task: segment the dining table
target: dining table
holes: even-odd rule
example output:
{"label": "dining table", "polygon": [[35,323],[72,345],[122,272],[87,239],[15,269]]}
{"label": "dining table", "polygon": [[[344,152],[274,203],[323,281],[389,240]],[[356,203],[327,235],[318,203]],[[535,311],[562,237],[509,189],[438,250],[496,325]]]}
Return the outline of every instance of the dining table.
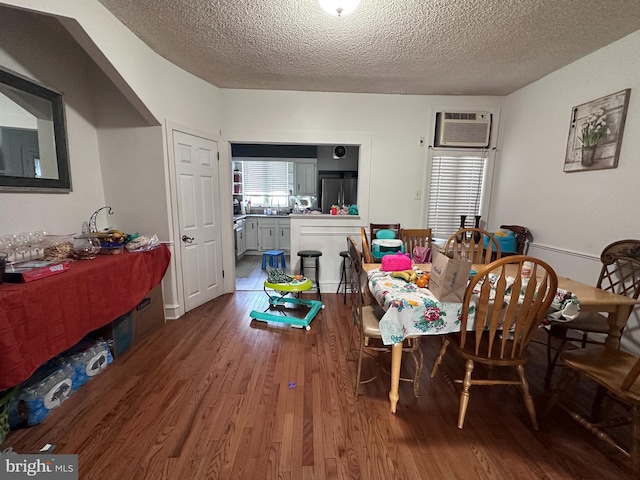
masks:
{"label": "dining table", "polygon": [[[399,398],[399,384],[403,341],[407,338],[425,335],[441,335],[458,331],[460,324],[458,317],[462,304],[458,303],[439,302],[428,289],[411,288],[411,295],[407,296],[406,281],[392,277],[389,272],[383,272],[379,263],[364,263],[363,268],[367,273],[367,293],[386,311],[379,322],[384,344],[391,345],[391,384],[389,394],[391,412],[395,414]],[[640,302],[628,296],[615,294],[569,278],[558,276],[558,292],[569,293],[581,312],[599,312],[607,314],[609,330],[605,344],[607,348],[618,348],[622,329],[625,325],[634,306]],[[431,273],[431,263],[413,265],[418,272]],[[478,271],[486,265],[474,264],[471,269]]]}

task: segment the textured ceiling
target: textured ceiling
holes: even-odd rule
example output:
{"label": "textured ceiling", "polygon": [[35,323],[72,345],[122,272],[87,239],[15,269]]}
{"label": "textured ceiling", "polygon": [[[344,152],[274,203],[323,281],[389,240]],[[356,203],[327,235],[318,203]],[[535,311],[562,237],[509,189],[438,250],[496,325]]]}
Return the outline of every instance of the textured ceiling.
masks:
{"label": "textured ceiling", "polygon": [[315,0],[126,0],[98,0],[134,33],[160,55],[187,71],[220,88],[445,95],[503,95],[508,94],[618,39],[640,29],[640,0],[363,0],[357,10],[347,17],[337,18],[323,12]]}

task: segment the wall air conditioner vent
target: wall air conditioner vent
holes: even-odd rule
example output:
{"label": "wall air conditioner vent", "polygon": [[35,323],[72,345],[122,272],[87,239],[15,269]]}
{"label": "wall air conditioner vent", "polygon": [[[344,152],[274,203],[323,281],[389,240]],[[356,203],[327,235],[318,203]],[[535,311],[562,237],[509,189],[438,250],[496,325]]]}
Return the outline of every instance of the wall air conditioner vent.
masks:
{"label": "wall air conditioner vent", "polygon": [[463,147],[484,148],[488,147],[490,142],[491,122],[491,114],[487,112],[438,112],[436,115],[436,131],[434,145],[436,147]]}

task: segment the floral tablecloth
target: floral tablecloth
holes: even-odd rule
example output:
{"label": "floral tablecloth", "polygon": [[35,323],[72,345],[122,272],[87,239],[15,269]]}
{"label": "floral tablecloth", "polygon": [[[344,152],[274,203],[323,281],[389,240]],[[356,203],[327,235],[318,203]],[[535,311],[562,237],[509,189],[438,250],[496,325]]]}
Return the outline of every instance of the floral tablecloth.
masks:
{"label": "floral tablecloth", "polygon": [[379,270],[372,270],[368,275],[370,292],[377,302],[386,312],[380,321],[380,327],[383,343],[388,345],[400,342],[409,335],[437,335],[460,331],[460,318],[462,307],[462,303],[455,303],[439,302],[428,289],[418,287],[413,283],[408,283],[401,279],[391,277],[388,272],[383,272]]}
{"label": "floral tablecloth", "polygon": [[[372,295],[385,312],[380,321],[380,327],[383,343],[388,345],[400,342],[408,336],[423,335],[438,335],[460,331],[460,319],[462,308],[462,303],[439,302],[428,289],[418,287],[413,283],[408,283],[401,279],[391,277],[389,273],[378,269],[368,272],[369,289]],[[569,321],[576,317],[579,312],[579,303],[576,297],[570,292],[558,289],[547,318],[551,321]],[[475,310],[472,304],[469,310],[468,328],[472,330]],[[489,281],[493,284],[496,279],[490,277]]]}

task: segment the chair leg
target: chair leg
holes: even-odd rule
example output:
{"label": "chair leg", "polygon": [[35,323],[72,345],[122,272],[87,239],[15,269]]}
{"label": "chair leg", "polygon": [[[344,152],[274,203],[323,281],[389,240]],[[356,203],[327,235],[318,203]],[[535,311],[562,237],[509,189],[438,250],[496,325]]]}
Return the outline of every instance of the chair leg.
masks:
{"label": "chair leg", "polygon": [[558,382],[543,412],[543,416],[547,416],[552,409],[558,402],[562,396],[566,393],[569,387],[573,380],[577,379],[578,373],[571,369],[566,369],[563,373]]}
{"label": "chair leg", "polygon": [[355,392],[355,393],[356,398],[359,394],[360,379],[361,373],[362,362],[364,350],[364,342],[361,338],[360,343],[360,345],[358,357],[357,369],[356,373]]}
{"label": "chair leg", "polygon": [[638,404],[634,404],[631,411],[632,419],[632,441],[630,450],[631,464],[631,468],[634,478],[640,478],[640,407]]}
{"label": "chair leg", "polygon": [[529,384],[526,378],[523,365],[516,365],[516,370],[520,379],[520,383],[526,408],[529,414],[534,430],[537,431],[539,430],[535,409],[535,406],[531,395],[529,389]]}
{"label": "chair leg", "polygon": [[445,337],[443,337],[442,344],[442,345],[438,354],[433,364],[430,376],[432,378],[434,378],[438,368],[446,351],[449,344],[449,340]]}
{"label": "chair leg", "polygon": [[419,397],[419,381],[420,377],[423,367],[423,363],[424,359],[423,354],[420,343],[420,338],[415,338],[409,341],[414,342],[414,349],[411,353],[415,366],[415,373],[413,381],[413,391],[415,398]]}
{"label": "chair leg", "polygon": [[465,374],[463,382],[463,387],[460,396],[459,412],[458,421],[458,428],[462,429],[463,427],[470,394],[469,392],[471,384],[471,375],[474,368],[474,364],[473,360],[469,359],[466,362],[465,370]]}
{"label": "chair leg", "polygon": [[547,351],[548,365],[547,370],[545,376],[545,389],[550,390],[551,381],[553,374],[554,369],[557,363],[559,356],[562,352],[567,342],[567,329],[563,329],[563,334],[562,339],[560,345],[556,350],[556,352],[551,361],[549,361],[550,357],[551,357],[550,353],[551,347],[550,345],[551,341],[551,333],[549,333],[547,345]]}

